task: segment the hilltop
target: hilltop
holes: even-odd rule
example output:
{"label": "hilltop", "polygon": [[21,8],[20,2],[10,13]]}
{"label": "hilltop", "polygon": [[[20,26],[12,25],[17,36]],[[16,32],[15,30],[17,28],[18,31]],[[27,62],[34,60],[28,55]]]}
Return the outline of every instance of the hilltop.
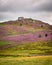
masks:
{"label": "hilltop", "polygon": [[52,26],[47,23],[41,22],[43,21],[36,20],[29,18],[19,17],[18,20],[13,21],[9,21],[2,23],[0,23],[0,32],[1,38],[3,36],[16,35],[20,34],[33,33],[37,31],[41,31],[46,30],[44,31],[48,30],[52,30]]}

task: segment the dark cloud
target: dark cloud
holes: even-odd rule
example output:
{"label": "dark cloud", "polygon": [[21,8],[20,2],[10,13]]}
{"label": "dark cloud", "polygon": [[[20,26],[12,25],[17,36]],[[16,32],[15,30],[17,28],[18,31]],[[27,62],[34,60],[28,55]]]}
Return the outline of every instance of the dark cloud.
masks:
{"label": "dark cloud", "polygon": [[[36,2],[36,0],[35,1],[34,0],[30,0],[28,1],[28,0],[26,0],[24,1],[24,0],[21,1],[21,0],[9,0],[4,4],[4,1],[3,2],[0,2],[1,4],[0,4],[0,12],[6,12],[6,11],[9,11],[9,12],[17,12],[17,11],[27,11],[27,12],[31,12],[32,11],[32,12],[34,11],[37,12],[37,11],[52,11],[52,0],[44,0],[45,3],[41,3],[41,0],[39,0],[39,1],[37,0],[37,2]],[[35,5],[33,6],[33,4],[37,3],[37,6]],[[27,2],[25,3],[25,1]],[[43,0],[42,0],[43,1]],[[23,2],[22,2],[23,1]],[[34,2],[33,2],[34,1]],[[18,2],[19,2],[19,3]]]}
{"label": "dark cloud", "polygon": [[36,9],[39,11],[48,11],[52,12],[52,1],[51,1],[48,3],[43,4]]}
{"label": "dark cloud", "polygon": [[[17,17],[15,16],[19,17],[17,16],[23,16],[21,15],[28,17],[32,17],[33,18],[34,17],[38,19],[43,20],[44,16],[48,21],[48,17],[49,19],[50,22],[50,18],[49,17],[51,17],[52,19],[52,14],[51,15],[52,11],[52,0],[0,0],[0,21],[6,19],[4,20],[8,19],[12,19]],[[52,20],[51,18],[51,22]],[[38,14],[37,15],[37,13],[38,13]],[[48,16],[48,14],[49,14],[49,15]],[[39,18],[39,16],[40,16],[40,17]],[[45,21],[46,21],[46,20],[45,19]]]}

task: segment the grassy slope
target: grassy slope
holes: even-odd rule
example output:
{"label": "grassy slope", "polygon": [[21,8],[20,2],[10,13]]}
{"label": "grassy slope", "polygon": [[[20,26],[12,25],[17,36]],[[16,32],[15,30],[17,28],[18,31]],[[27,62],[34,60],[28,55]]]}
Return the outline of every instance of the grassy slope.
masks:
{"label": "grassy slope", "polygon": [[[22,56],[23,57],[23,56],[34,56],[34,55],[48,55],[48,54],[52,54],[52,41],[48,41],[48,42],[35,42],[35,43],[34,42],[31,42],[31,43],[25,42],[25,44],[17,44],[16,46],[15,44],[13,45],[13,43],[12,42],[4,42],[9,44],[9,48],[7,48],[7,46],[4,47],[5,50],[2,51],[0,50],[0,57],[2,57],[2,56],[5,57],[5,56],[11,56],[12,58],[13,56],[15,57],[16,56],[16,57]],[[13,46],[10,48],[10,46]],[[5,49],[6,47],[7,49]],[[12,43],[12,45],[11,44]],[[16,42],[17,43],[17,42]],[[23,43],[24,43],[24,42]],[[15,46],[14,45],[15,45]]]}
{"label": "grassy slope", "polygon": [[24,57],[20,58],[22,57],[18,58],[14,58],[12,57],[10,58],[8,57],[4,59],[2,58],[0,58],[0,65],[52,65],[52,56],[38,56],[36,57]]}

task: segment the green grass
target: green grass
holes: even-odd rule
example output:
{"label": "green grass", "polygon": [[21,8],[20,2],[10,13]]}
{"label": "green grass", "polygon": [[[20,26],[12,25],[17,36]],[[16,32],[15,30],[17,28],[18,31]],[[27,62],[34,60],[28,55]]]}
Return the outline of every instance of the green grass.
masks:
{"label": "green grass", "polygon": [[0,41],[0,46],[8,44],[12,44],[11,43],[10,41]]}
{"label": "green grass", "polygon": [[[16,50],[16,51],[12,51],[12,50],[6,50],[6,51],[3,51],[4,52],[0,51],[0,57],[31,57],[31,56],[36,56],[36,55],[47,55],[51,53],[48,53],[48,51],[45,52],[45,51],[40,51],[40,50]],[[49,51],[50,52],[50,51]],[[47,53],[46,53],[47,52]]]}
{"label": "green grass", "polygon": [[[26,56],[39,55],[45,55],[49,54],[47,55],[52,54],[52,47],[51,43],[52,45],[51,41],[49,42],[38,42],[34,43],[34,42],[29,43],[27,42],[24,44],[20,44],[14,43],[16,44],[18,44],[14,46],[13,42],[5,42],[7,41],[3,42],[5,41],[1,42],[0,46],[3,45],[8,44],[13,46],[13,47],[5,49],[6,50],[0,50],[0,57],[5,56],[3,57],[8,56],[13,56],[11,57],[15,56],[13,57],[17,56],[15,57],[21,56],[19,57],[23,56],[21,57],[25,56],[26,58]],[[2,45],[2,43],[3,43],[3,44]]]}
{"label": "green grass", "polygon": [[8,44],[8,42],[0,41],[0,46],[3,45]]}
{"label": "green grass", "polygon": [[48,57],[50,56],[46,57],[39,57],[35,58],[33,57],[29,58],[31,57],[25,58],[27,57],[19,58],[15,58],[17,59],[10,57],[12,58],[0,58],[0,65],[52,65],[52,56]]}

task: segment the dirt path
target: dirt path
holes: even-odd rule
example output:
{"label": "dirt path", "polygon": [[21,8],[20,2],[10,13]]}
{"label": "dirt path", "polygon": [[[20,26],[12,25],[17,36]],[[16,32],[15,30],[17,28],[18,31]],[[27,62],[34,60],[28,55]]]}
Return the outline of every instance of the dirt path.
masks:
{"label": "dirt path", "polygon": [[51,58],[52,60],[52,55],[48,55],[50,56],[39,56],[27,57],[6,57],[0,58],[0,60],[29,60],[38,59],[42,59],[49,58],[47,59]]}

